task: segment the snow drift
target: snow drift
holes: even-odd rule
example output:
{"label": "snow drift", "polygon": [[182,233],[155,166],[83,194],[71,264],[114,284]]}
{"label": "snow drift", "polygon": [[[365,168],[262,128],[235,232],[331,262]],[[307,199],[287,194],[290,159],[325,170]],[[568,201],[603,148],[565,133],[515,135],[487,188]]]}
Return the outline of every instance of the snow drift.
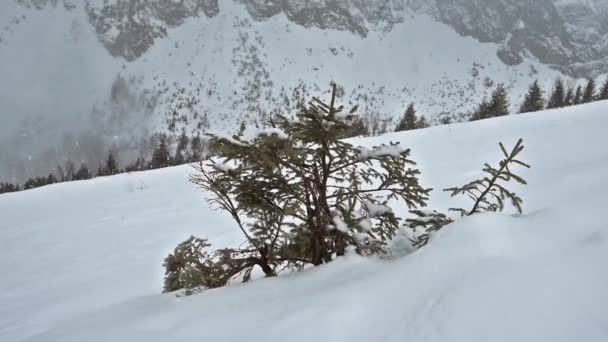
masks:
{"label": "snow drift", "polygon": [[[0,340],[5,341],[393,341],[604,341],[608,339],[608,276],[605,271],[608,254],[608,224],[604,219],[608,193],[608,138],[604,132],[608,123],[608,101],[587,105],[362,139],[354,142],[368,147],[396,140],[413,149],[413,156],[423,173],[422,184],[439,189],[460,184],[480,176],[482,163],[500,160],[499,140],[511,147],[521,136],[527,146],[521,158],[533,166],[522,174],[530,184],[517,190],[524,200],[524,215],[484,214],[460,220],[437,234],[430,245],[410,255],[385,261],[349,255],[333,263],[304,272],[211,291],[184,299],[162,294],[162,260],[178,242],[192,234],[208,237],[217,247],[236,244],[242,239],[228,217],[207,209],[201,193],[186,181],[190,168],[186,166],[48,186],[37,190],[0,195]],[[430,207],[439,209],[468,204],[435,190]]]}

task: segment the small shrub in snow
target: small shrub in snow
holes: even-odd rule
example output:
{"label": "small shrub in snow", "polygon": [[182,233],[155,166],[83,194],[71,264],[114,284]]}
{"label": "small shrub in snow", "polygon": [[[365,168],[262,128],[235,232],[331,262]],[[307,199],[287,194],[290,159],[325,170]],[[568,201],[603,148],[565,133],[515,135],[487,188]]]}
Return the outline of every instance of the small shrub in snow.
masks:
{"label": "small shrub in snow", "polygon": [[[431,190],[422,187],[418,180],[419,172],[409,158],[410,150],[397,144],[376,147],[371,149],[354,146],[339,139],[347,134],[357,117],[353,110],[346,112],[336,105],[336,87],[334,86],[330,103],[325,103],[316,98],[298,114],[296,120],[280,116],[273,118],[270,128],[255,131],[245,130],[238,136],[211,135],[210,143],[217,156],[196,166],[197,172],[190,180],[207,192],[209,204],[230,214],[246,240],[240,249],[218,251],[210,254],[184,254],[196,259],[189,268],[173,260],[177,254],[192,250],[187,243],[179,248],[166,262],[168,273],[166,291],[193,285],[190,274],[200,278],[212,273],[214,282],[206,285],[208,278],[200,279],[198,283],[206,287],[225,284],[239,274],[247,281],[254,266],[258,266],[269,278],[285,268],[300,269],[307,265],[318,265],[329,262],[350,248],[363,255],[387,253],[387,244],[397,233],[402,221],[389,206],[390,201],[401,201],[411,209],[424,206]],[[221,275],[216,282],[216,269]],[[200,246],[208,247],[205,241]]]}

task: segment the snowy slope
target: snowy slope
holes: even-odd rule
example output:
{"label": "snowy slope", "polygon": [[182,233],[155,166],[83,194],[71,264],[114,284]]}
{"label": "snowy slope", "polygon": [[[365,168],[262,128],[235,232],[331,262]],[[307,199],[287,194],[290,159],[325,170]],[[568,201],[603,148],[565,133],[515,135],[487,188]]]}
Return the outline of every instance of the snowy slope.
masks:
{"label": "snowy slope", "polygon": [[[462,184],[479,176],[482,163],[499,160],[498,140],[510,146],[521,136],[527,147],[521,158],[534,166],[523,174],[530,186],[518,190],[524,199],[525,215],[487,214],[461,220],[441,232],[427,248],[390,262],[349,256],[328,265],[298,274],[210,291],[196,296],[178,299],[171,295],[161,295],[162,260],[176,243],[192,234],[209,237],[216,246],[234,245],[242,240],[226,215],[207,210],[201,195],[186,179],[190,170],[187,166],[50,186],[30,191],[0,196],[0,341],[286,341],[553,341],[604,341],[608,339],[608,276],[605,271],[608,254],[608,224],[603,220],[608,196],[608,139],[604,131],[608,121],[608,101],[588,105],[389,135],[356,141],[367,146],[395,140],[413,148],[413,155],[423,173],[423,183],[437,189]],[[436,191],[430,206],[443,210],[462,203]]]}

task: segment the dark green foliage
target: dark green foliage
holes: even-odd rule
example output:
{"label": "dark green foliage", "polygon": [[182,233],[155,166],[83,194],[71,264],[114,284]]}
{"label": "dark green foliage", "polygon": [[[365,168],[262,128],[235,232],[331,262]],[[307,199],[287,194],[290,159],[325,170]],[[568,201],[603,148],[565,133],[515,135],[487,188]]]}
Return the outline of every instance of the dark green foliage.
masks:
{"label": "dark green foliage", "polygon": [[560,108],[565,106],[565,99],[566,95],[563,80],[559,77],[555,82],[553,89],[548,101],[547,108],[548,109]]}
{"label": "dark green foliage", "polygon": [[531,84],[523,102],[520,107],[519,113],[524,113],[540,111],[544,109],[544,100],[542,90],[539,85],[537,80]]}
{"label": "dark green foliage", "polygon": [[585,90],[583,94],[582,103],[589,103],[595,101],[596,97],[596,84],[594,79],[589,79],[585,88]]}
{"label": "dark green foliage", "polygon": [[358,116],[353,119],[351,124],[349,128],[345,131],[343,136],[340,138],[348,138],[360,136],[366,136],[370,135],[370,130],[368,125],[362,117]]}
{"label": "dark green foliage", "polygon": [[189,157],[189,161],[192,162],[196,162],[200,161],[203,157],[203,149],[204,151],[203,141],[199,134],[198,136],[193,137],[190,143],[190,147],[191,153]]}
{"label": "dark green foliage", "polygon": [[507,115],[509,114],[509,105],[508,94],[503,84],[498,84],[496,89],[493,92],[490,100],[484,98],[479,105],[477,109],[471,116],[470,121],[481,120],[496,117]]}
{"label": "dark green foliage", "polygon": [[564,100],[565,107],[566,106],[570,106],[574,105],[574,98],[575,96],[574,91],[575,91],[573,86],[569,86],[566,93]]}
{"label": "dark green foliage", "polygon": [[179,244],[174,250],[173,254],[168,255],[164,260],[165,274],[163,292],[171,292],[183,289],[189,294],[198,287],[213,288],[224,286],[225,284],[218,280],[215,275],[217,271],[212,260],[212,255],[205,250],[211,246],[206,239],[199,239],[191,236],[189,239]]}
{"label": "dark green foliage", "polygon": [[163,168],[169,166],[171,162],[170,154],[166,142],[166,137],[162,136],[160,140],[159,146],[154,150],[150,166],[153,169]]}
{"label": "dark green foliage", "polygon": [[15,185],[10,183],[0,183],[0,194],[6,193],[17,192],[21,190],[19,185]]}
{"label": "dark green foliage", "polygon": [[142,171],[147,169],[147,165],[146,160],[140,157],[136,159],[137,160],[125,168],[126,173],[127,172],[131,172]]}
{"label": "dark green foliage", "polygon": [[[245,248],[224,253],[226,263],[238,265],[229,273],[246,275],[252,264],[260,267],[267,276],[274,276],[282,268],[301,268],[308,264],[317,265],[329,262],[337,256],[343,255],[349,245],[362,255],[387,253],[386,245],[397,233],[401,221],[388,206],[389,202],[399,201],[413,209],[426,204],[430,190],[421,187],[418,181],[419,172],[409,158],[410,150],[395,144],[379,146],[372,149],[354,146],[339,139],[347,133],[356,117],[354,110],[343,114],[343,107],[336,107],[336,89],[334,85],[330,103],[315,99],[302,109],[295,120],[279,115],[272,119],[271,128],[261,130],[252,138],[246,139],[241,136],[227,137],[211,135],[210,144],[217,157],[197,166],[198,174],[192,175],[191,181],[210,194],[208,200],[211,206],[229,213],[246,239]],[[250,262],[236,262],[244,258]]]}
{"label": "dark green foliage", "polygon": [[445,214],[434,211],[422,210],[414,210],[410,212],[415,215],[415,217],[406,219],[406,225],[410,230],[411,234],[408,238],[414,247],[420,248],[428,244],[431,234],[432,233],[438,231],[445,226],[453,222],[453,220],[447,217]]}
{"label": "dark green foliage", "polygon": [[36,188],[44,186],[49,184],[49,177],[38,177],[34,178],[29,178],[25,183],[23,187],[24,190],[27,190]]}
{"label": "dark green foliage", "polygon": [[583,101],[583,93],[581,85],[577,86],[573,102],[574,106],[575,105],[581,104]]}
{"label": "dark green foliage", "polygon": [[111,149],[110,149],[106,158],[105,165],[103,169],[103,175],[113,175],[119,173],[119,164],[117,155],[115,151]]}
{"label": "dark green foliage", "polygon": [[427,120],[425,116],[423,115],[421,115],[416,124],[417,128],[420,129],[429,127],[430,125]]}
{"label": "dark green foliage", "polygon": [[511,171],[511,165],[515,164],[529,168],[529,165],[516,159],[519,154],[524,148],[521,138],[509,154],[502,143],[499,144],[505,158],[500,161],[498,168],[495,168],[486,163],[483,171],[488,175],[483,178],[469,183],[461,187],[450,188],[443,190],[450,193],[452,197],[457,195],[464,194],[474,201],[473,209],[467,210],[460,208],[454,208],[449,210],[458,212],[465,216],[469,216],[480,212],[491,211],[502,211],[504,208],[504,200],[508,199],[518,212],[522,213],[522,199],[514,193],[506,189],[501,182],[509,182],[513,180],[521,184],[527,184],[524,179]]}
{"label": "dark green foliage", "polygon": [[179,138],[176,150],[174,155],[173,162],[174,165],[180,165],[185,163],[189,158],[188,153],[189,139],[187,135],[186,134],[185,130],[182,130],[182,132]]}
{"label": "dark green foliage", "polygon": [[608,100],[608,77],[607,77],[603,84],[601,88],[598,96],[598,100]]}
{"label": "dark green foliage", "polygon": [[405,112],[399,122],[395,130],[396,132],[409,130],[413,130],[418,128],[418,119],[415,108],[413,103],[410,103]]}
{"label": "dark green foliage", "polygon": [[92,174],[87,165],[83,163],[74,175],[73,179],[76,180],[84,180],[92,178]]}
{"label": "dark green foliage", "polygon": [[51,174],[50,173],[47,177],[46,184],[48,185],[52,184],[60,182],[59,181],[55,175]]}
{"label": "dark green foliage", "polygon": [[503,84],[498,84],[492,95],[488,110],[490,117],[495,117],[507,115],[509,114],[509,105],[508,94],[506,89]]}
{"label": "dark green foliage", "polygon": [[486,119],[491,117],[489,111],[490,104],[486,98],[484,98],[478,106],[478,107],[475,112],[471,115],[470,121],[474,121]]}

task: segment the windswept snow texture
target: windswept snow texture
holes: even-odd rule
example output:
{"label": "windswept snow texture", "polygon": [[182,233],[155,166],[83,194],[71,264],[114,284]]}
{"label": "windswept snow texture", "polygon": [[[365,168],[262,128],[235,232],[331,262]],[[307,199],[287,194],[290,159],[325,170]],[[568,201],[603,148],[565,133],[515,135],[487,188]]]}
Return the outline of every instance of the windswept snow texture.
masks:
{"label": "windswept snow texture", "polygon": [[[92,341],[366,341],[560,342],[608,340],[608,224],[605,219],[608,200],[608,147],[608,102],[601,102],[564,109],[433,128],[354,141],[369,147],[396,141],[410,148],[423,173],[423,184],[439,189],[461,184],[479,177],[482,164],[500,160],[499,140],[511,147],[522,136],[526,146],[521,158],[534,166],[521,174],[530,182],[526,188],[516,188],[524,199],[525,214],[486,214],[460,220],[435,236],[429,247],[389,262],[348,256],[328,265],[300,273],[212,291],[184,299],[161,293],[163,258],[175,244],[193,234],[206,236],[218,246],[240,243],[241,237],[226,215],[206,209],[202,194],[187,182],[188,166],[50,186],[35,190],[0,196],[0,341]],[[438,209],[469,204],[436,191],[430,207]],[[403,214],[405,208],[393,208]]]}

